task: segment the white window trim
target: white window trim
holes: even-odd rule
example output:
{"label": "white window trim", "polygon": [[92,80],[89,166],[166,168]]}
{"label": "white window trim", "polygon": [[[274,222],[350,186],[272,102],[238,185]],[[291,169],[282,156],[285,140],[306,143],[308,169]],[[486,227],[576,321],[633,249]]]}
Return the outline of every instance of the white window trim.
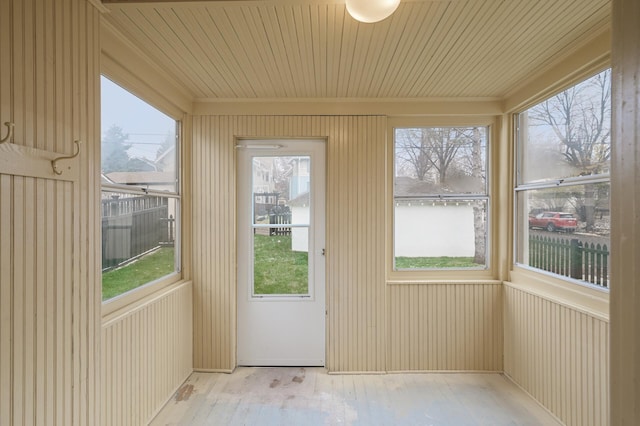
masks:
{"label": "white window trim", "polygon": [[[513,179],[512,230],[512,268],[510,272],[510,281],[504,281],[515,287],[526,287],[530,292],[540,295],[550,297],[550,300],[559,300],[568,306],[587,306],[584,310],[599,316],[608,322],[609,314],[608,308],[610,287],[604,287],[584,281],[560,275],[524,264],[518,261],[518,250],[521,233],[519,228],[520,214],[518,207],[518,193],[530,190],[543,189],[581,185],[592,183],[610,183],[610,173],[605,173],[594,175],[560,178],[553,178],[532,182],[521,182],[520,172],[522,165],[520,130],[519,115],[550,98],[610,68],[608,64],[604,67],[601,65],[584,71],[561,86],[548,91],[541,92],[541,94],[510,114],[512,118],[512,140],[514,144],[513,157]],[[536,282],[537,288],[527,283]],[[594,300],[596,307],[591,307]],[[566,294],[572,294],[567,299]]]}
{"label": "white window trim", "polygon": [[163,191],[132,185],[110,184],[100,184],[100,192],[107,191],[158,196],[175,199],[176,203],[174,258],[176,263],[174,272],[109,299],[102,301],[102,294],[101,271],[98,272],[100,283],[101,315],[103,319],[125,308],[129,308],[138,304],[169,287],[184,282],[182,275],[182,230],[183,226],[182,215],[182,205],[183,183],[181,140],[184,140],[183,127],[181,119],[152,103],[147,101],[145,96],[131,90],[110,74],[100,74],[107,78],[143,101],[165,114],[176,122],[176,186],[175,191]]}
{"label": "white window trim", "polygon": [[[499,138],[498,118],[490,115],[461,115],[457,116],[427,116],[405,117],[390,117],[387,126],[387,157],[388,179],[386,200],[387,214],[387,240],[385,261],[386,265],[386,280],[388,284],[438,284],[447,283],[464,285],[462,284],[489,282],[493,283],[499,274],[499,259],[497,255],[498,229],[492,225],[496,223],[497,217],[496,200],[492,194],[499,193],[497,186],[500,181],[496,177],[500,154],[496,148]],[[450,269],[394,270],[394,264],[394,191],[395,145],[394,134],[396,128],[443,127],[472,127],[470,126],[488,127],[487,168],[487,194],[482,196],[487,198],[488,202],[487,218],[487,263],[486,268]],[[467,194],[462,197],[471,198]]]}

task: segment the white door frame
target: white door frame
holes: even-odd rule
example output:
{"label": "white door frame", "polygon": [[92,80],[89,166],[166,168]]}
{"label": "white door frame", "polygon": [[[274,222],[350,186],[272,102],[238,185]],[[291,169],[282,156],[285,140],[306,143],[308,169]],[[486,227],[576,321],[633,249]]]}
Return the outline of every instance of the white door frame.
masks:
{"label": "white door frame", "polygon": [[[326,139],[240,139],[237,144],[238,180],[238,223],[237,318],[237,353],[238,365],[265,366],[324,366],[326,358],[326,293],[324,252],[325,242],[325,161]],[[311,156],[311,170],[309,240],[309,295],[271,295],[253,296],[253,247],[254,229],[252,173],[252,158],[257,157],[267,157],[272,156]]]}

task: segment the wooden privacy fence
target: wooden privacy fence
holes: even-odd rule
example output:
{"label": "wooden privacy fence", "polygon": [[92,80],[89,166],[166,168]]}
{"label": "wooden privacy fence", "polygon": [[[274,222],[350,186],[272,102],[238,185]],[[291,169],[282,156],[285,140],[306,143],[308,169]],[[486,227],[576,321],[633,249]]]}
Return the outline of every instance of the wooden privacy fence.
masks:
{"label": "wooden privacy fence", "polygon": [[175,219],[169,213],[168,199],[164,197],[148,196],[124,198],[115,197],[102,200],[102,266],[103,270],[125,263],[136,258],[142,254],[163,245],[173,245],[175,237],[174,233]]}
{"label": "wooden privacy fence", "polygon": [[606,244],[584,242],[576,238],[567,238],[538,235],[529,235],[529,265],[533,267],[565,276],[585,281],[605,288],[609,288],[609,252]]}

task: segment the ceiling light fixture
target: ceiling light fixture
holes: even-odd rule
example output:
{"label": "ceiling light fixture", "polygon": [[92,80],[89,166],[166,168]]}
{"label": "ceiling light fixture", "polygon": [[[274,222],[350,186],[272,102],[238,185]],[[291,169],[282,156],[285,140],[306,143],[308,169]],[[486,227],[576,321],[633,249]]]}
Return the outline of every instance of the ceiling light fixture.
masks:
{"label": "ceiling light fixture", "polygon": [[357,20],[364,23],[372,23],[380,21],[388,17],[396,10],[400,3],[400,0],[345,0],[347,10],[352,17]]}

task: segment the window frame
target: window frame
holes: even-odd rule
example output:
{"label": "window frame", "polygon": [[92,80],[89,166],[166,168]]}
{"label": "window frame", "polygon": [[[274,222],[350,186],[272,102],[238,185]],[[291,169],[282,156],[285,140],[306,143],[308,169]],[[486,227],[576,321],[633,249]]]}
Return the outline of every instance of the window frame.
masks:
{"label": "window frame", "polygon": [[[512,278],[519,282],[523,279],[537,282],[538,292],[542,287],[542,292],[549,291],[551,295],[557,292],[571,294],[567,299],[578,297],[584,306],[590,306],[589,297],[602,310],[603,297],[608,297],[610,287],[605,287],[538,268],[519,262],[519,250],[524,243],[522,227],[528,216],[528,212],[521,212],[519,206],[519,199],[520,193],[537,190],[572,187],[590,184],[610,183],[610,172],[601,173],[596,175],[575,176],[563,178],[554,177],[527,182],[523,181],[521,171],[523,167],[523,154],[526,136],[520,132],[521,122],[521,114],[565,91],[594,77],[610,68],[610,66],[604,66],[584,72],[551,91],[544,92],[511,113],[511,117],[513,149],[513,190],[512,223]],[[569,291],[563,290],[568,287]]]}
{"label": "window frame", "polygon": [[[100,195],[105,192],[124,193],[135,195],[156,196],[175,200],[174,261],[174,271],[168,274],[106,300],[102,300],[102,275],[99,271],[100,287],[100,298],[103,318],[108,316],[121,309],[143,299],[156,295],[168,286],[182,281],[182,200],[183,188],[181,143],[184,138],[182,120],[178,117],[150,100],[154,98],[153,93],[145,97],[146,91],[142,94],[130,87],[124,81],[102,71],[98,79],[105,78],[175,121],[175,191],[159,190],[136,185],[116,184],[100,184]],[[101,172],[101,165],[97,167]]]}
{"label": "window frame", "polygon": [[[499,129],[497,117],[489,115],[477,115],[471,116],[458,115],[448,116],[389,117],[388,121],[387,144],[387,173],[389,177],[386,200],[387,212],[387,243],[386,256],[387,284],[423,283],[427,284],[444,282],[466,284],[470,282],[477,282],[494,281],[498,272],[498,253],[496,245],[498,241],[496,234],[497,230],[495,226],[498,209],[494,195],[498,192],[497,164],[499,163],[499,148],[496,144]],[[487,127],[486,178],[486,194],[479,196],[487,201],[486,240],[486,267],[473,268],[429,269],[395,269],[395,198],[394,193],[395,171],[395,129],[400,128],[422,128],[432,127]],[[473,199],[478,198],[478,194],[460,194],[459,199]]]}

